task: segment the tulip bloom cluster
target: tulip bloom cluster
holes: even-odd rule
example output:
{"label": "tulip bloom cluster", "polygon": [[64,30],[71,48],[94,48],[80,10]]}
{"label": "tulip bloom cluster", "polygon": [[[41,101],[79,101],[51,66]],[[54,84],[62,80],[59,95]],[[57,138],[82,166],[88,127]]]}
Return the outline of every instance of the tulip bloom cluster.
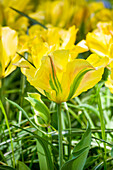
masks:
{"label": "tulip bloom cluster", "polygon": [[[47,25],[46,29],[40,27],[36,25],[31,27],[29,30],[29,36],[22,33],[23,35],[20,34],[19,41],[19,46],[18,42],[17,32],[8,27],[1,27],[1,31],[0,50],[1,56],[3,56],[0,60],[0,76],[1,78],[5,77],[11,73],[16,67],[12,64],[22,67],[22,71],[27,77],[29,82],[35,87],[42,93],[52,100],[58,103],[69,100],[71,98],[77,96],[88,89],[93,87],[97,83],[100,81],[104,70],[104,67],[110,64],[109,67],[111,71],[111,75],[106,83],[106,86],[112,88],[112,63],[112,37],[113,33],[112,22],[106,23],[98,23],[98,28],[91,33],[88,33],[86,37],[86,41],[82,40],[82,41],[75,45],[77,31],[79,30],[74,26],[69,27],[68,30],[50,25]],[[81,7],[82,11],[89,7],[89,13],[86,18],[91,15],[90,7],[92,6],[96,17],[99,13],[94,11],[102,12],[104,10],[111,14],[112,11],[108,10],[104,7],[102,3],[98,3],[99,7],[96,7],[96,3],[90,3],[88,4],[84,1],[80,2],[76,2],[76,12],[77,7]],[[46,3],[54,9],[58,7],[57,11],[59,11],[61,5],[64,10],[68,11],[66,6],[72,9],[72,4],[68,1],[63,2],[63,1],[58,2],[56,1],[53,2],[49,1]],[[93,53],[97,53],[90,56],[87,60],[81,59],[76,59],[79,54],[89,50]],[[26,50],[28,53],[28,61],[23,60],[22,58],[19,62],[20,56],[15,53],[18,52],[22,55]],[[6,6],[4,1],[1,4],[4,15],[10,11]],[[11,12],[9,12],[9,19],[1,17],[1,23],[6,20],[11,24],[10,16]],[[10,1],[8,6],[13,6],[19,8],[22,2],[16,6],[13,3],[13,1]],[[23,5],[23,9],[29,6],[29,0]],[[51,22],[55,25],[57,25],[59,17],[55,15],[58,18],[54,19],[55,23]],[[77,13],[72,10],[71,17],[76,18],[73,16]],[[40,6],[36,13],[43,8]],[[61,22],[59,21],[58,25],[63,26]],[[95,57],[96,63],[92,62]],[[53,12],[50,18],[54,17]],[[75,5],[73,2],[73,7],[75,10]],[[91,20],[94,21],[94,16]],[[84,14],[84,12],[81,13]],[[42,81],[45,80],[45,82]]]}
{"label": "tulip bloom cluster", "polygon": [[[30,58],[31,56],[30,62],[23,59],[16,63],[16,65],[21,67],[22,73],[27,76],[27,80],[44,95],[45,95],[51,100],[57,102],[55,103],[60,103],[68,100],[72,98],[77,96],[83,92],[91,88],[100,81],[104,70],[104,67],[108,64],[109,60],[107,57],[104,57],[104,60],[100,58],[94,54],[89,56],[87,60],[81,59],[75,59],[77,55],[82,52],[87,51],[87,48],[84,41],[81,42],[76,45],[74,45],[75,40],[75,36],[77,31],[74,27],[70,27],[68,31],[61,29],[54,28],[50,28],[46,30],[39,30],[34,27],[30,29],[30,34],[28,37],[33,46],[31,48],[28,42],[28,53],[31,52]],[[32,60],[32,64],[30,64],[31,62]],[[53,37],[54,34],[54,39]]]}
{"label": "tulip bloom cluster", "polygon": [[50,1],[42,1],[38,7],[37,6],[37,10],[29,15],[42,23],[46,24],[50,23],[55,26],[63,27],[68,28],[72,25],[76,25],[79,29],[80,28],[84,25],[84,32],[86,33],[91,30],[95,28],[97,23],[100,21],[113,21],[112,17],[113,11],[105,8],[103,3],[101,2],[91,2],[83,0],[74,0],[70,1],[68,0],[52,1],[48,0]]}
{"label": "tulip bloom cluster", "polygon": [[[1,28],[1,56],[3,56],[0,61],[0,74],[1,78],[9,75],[16,67],[12,63],[20,67],[22,71],[27,77],[28,81],[44,95],[46,95],[50,100],[60,103],[68,100],[72,98],[77,96],[83,92],[91,88],[100,81],[105,68],[109,63],[112,72],[112,32],[112,28],[111,23],[99,23],[98,28],[91,33],[88,33],[85,40],[80,41],[79,43],[75,45],[76,37],[78,30],[79,29],[74,26],[69,27],[68,30],[50,25],[47,25],[45,29],[37,25],[32,26],[29,30],[27,35],[21,32],[20,34],[18,47],[17,49],[18,40],[16,31],[15,31],[8,27]],[[87,60],[81,59],[76,59],[79,54],[89,50],[93,53],[97,54],[90,55]],[[89,6],[93,6],[94,11],[99,10],[103,10],[105,9],[102,3],[100,3],[97,9],[94,3],[90,3]],[[20,57],[16,52],[20,53],[21,56],[25,50],[28,54],[28,61],[24,60],[23,58],[19,61]],[[60,3],[64,3],[63,7],[72,5],[68,1],[62,2],[56,4],[59,6]],[[110,87],[111,82],[112,73],[105,85]],[[82,7],[86,8],[86,2],[80,2],[76,5],[80,6],[82,3]],[[51,2],[50,1],[46,3],[51,3],[53,8],[56,1]],[[24,4],[23,8],[28,5],[29,0]],[[12,4],[12,0],[11,2],[8,4]],[[57,19],[53,21],[57,21]],[[5,10],[5,4],[4,7]]]}
{"label": "tulip bloom cluster", "polygon": [[[1,97],[0,104],[1,110],[5,113],[2,106],[2,102],[5,103],[2,99],[6,91],[7,85],[4,89],[4,84],[1,80],[14,71],[16,67],[20,67],[22,73],[22,85],[21,90],[15,89],[6,93],[13,93],[16,91],[21,91],[21,107],[9,100],[9,102],[21,110],[19,114],[19,125],[21,120],[23,112],[34,128],[33,127],[33,135],[35,135],[34,129],[38,130],[42,133],[38,133],[36,139],[39,164],[43,163],[42,157],[46,160],[48,169],[53,169],[53,162],[60,162],[55,168],[60,167],[60,169],[67,169],[69,166],[75,169],[75,165],[77,165],[78,169],[83,169],[87,157],[91,142],[91,130],[89,126],[81,141],[74,149],[71,157],[71,121],[67,120],[69,127],[69,136],[64,136],[66,140],[65,144],[66,152],[63,149],[62,134],[62,120],[61,103],[69,100],[73,102],[71,99],[76,97],[94,87],[102,78],[105,67],[110,70],[111,74],[106,79],[105,86],[109,88],[112,94],[113,92],[113,17],[112,19],[113,10],[105,8],[104,3],[100,2],[90,2],[83,0],[57,0],[37,1],[28,0],[24,1],[10,0],[0,0],[0,91]],[[38,128],[23,109],[22,106],[24,95],[25,78],[23,75],[25,75],[29,83],[38,90],[38,92],[47,97],[50,101],[54,101],[57,105],[58,131],[59,153],[59,159],[57,159],[58,152],[54,159],[50,149],[50,156],[47,161],[46,159],[49,154],[49,145],[52,140],[50,140],[50,129],[54,128],[54,124],[50,124],[51,120],[50,111],[41,99],[41,95],[34,93],[30,93],[26,99],[31,103],[35,117],[36,124],[43,128]],[[99,110],[94,110],[97,114],[100,113],[100,118],[102,135],[102,139],[105,143],[105,129],[100,96],[98,91],[97,95]],[[94,129],[95,124],[85,110],[84,110],[91,125]],[[104,165],[106,161],[106,144],[104,145],[105,157],[102,153]],[[31,167],[36,154],[33,154],[32,160],[29,166]],[[15,153],[13,156],[14,168],[15,166]],[[63,159],[63,150],[66,154],[64,160]],[[30,153],[32,157],[32,151],[34,152],[34,148]],[[44,141],[47,136],[47,143]],[[67,161],[64,165],[63,166],[63,161]],[[111,122],[106,119],[106,123]],[[81,158],[85,157],[84,162]],[[109,103],[106,108],[110,107]],[[69,119],[69,112],[67,112],[68,117]],[[45,169],[43,165],[41,169]],[[6,119],[8,117],[4,114]],[[69,161],[66,160],[70,157]],[[97,158],[94,159],[98,162]],[[69,143],[66,141],[69,139]],[[22,144],[22,150],[24,147]],[[13,152],[13,146],[12,148],[12,154]]]}

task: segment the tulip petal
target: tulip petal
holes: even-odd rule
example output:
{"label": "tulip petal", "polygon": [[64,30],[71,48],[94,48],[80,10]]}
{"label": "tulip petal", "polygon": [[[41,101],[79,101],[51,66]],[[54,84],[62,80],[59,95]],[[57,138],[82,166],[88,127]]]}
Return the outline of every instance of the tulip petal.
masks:
{"label": "tulip petal", "polygon": [[70,92],[68,98],[68,100],[72,98],[76,91],[80,83],[83,78],[84,75],[88,72],[94,69],[89,68],[91,69],[89,69],[85,68],[79,72],[73,81],[73,82],[70,88]]}
{"label": "tulip petal", "polygon": [[106,67],[107,66],[109,62],[109,58],[107,57],[102,58],[95,54],[91,54],[87,59],[87,61],[91,64],[97,69],[102,67]]}
{"label": "tulip petal", "polygon": [[64,31],[66,30],[62,30],[60,31],[61,37],[63,41],[62,48],[64,48],[68,49],[72,47],[75,42],[76,38],[76,35],[78,31],[79,30],[74,27],[76,26],[73,26],[68,29],[70,30]]}
{"label": "tulip petal", "polygon": [[15,63],[20,60],[20,56],[16,55],[11,61],[7,68],[5,69],[4,76],[5,77],[9,75],[11,73],[16,69],[16,66],[12,64]]}
{"label": "tulip petal", "polygon": [[36,68],[32,66],[29,62],[22,58],[17,62],[16,63],[12,63],[16,66],[21,67],[21,70],[23,74],[27,77],[28,81],[30,81],[30,79],[33,79],[35,75],[36,71]]}
{"label": "tulip petal", "polygon": [[[1,57],[0,58],[0,78],[2,78],[5,67],[5,61],[3,57]],[[2,45],[2,38],[1,40],[2,35],[1,26],[0,28],[0,56],[2,56],[3,52],[3,51],[2,48],[3,50]]]}
{"label": "tulip petal", "polygon": [[[82,79],[85,73],[84,71],[91,69],[95,69],[94,68],[90,63],[83,59],[75,59],[75,60],[68,63],[67,68],[62,77],[61,85],[63,90],[61,98],[63,98],[60,100],[67,101],[71,95],[72,98],[75,93],[76,95],[76,91],[78,86],[81,81],[81,78],[80,81],[77,86],[76,86],[74,82],[78,82],[76,81],[76,77],[78,78],[80,75]],[[82,73],[84,73],[83,75],[82,77]],[[76,88],[74,87],[75,85],[76,87]]]}
{"label": "tulip petal", "polygon": [[93,70],[85,74],[85,75],[80,83],[80,84],[77,90],[75,95],[73,96],[75,97],[82,93],[82,92],[86,91],[91,88],[101,80],[103,72],[104,72],[104,69],[107,65],[109,61],[109,59],[107,57],[101,58],[98,56],[94,54],[93,54],[86,60],[95,67],[95,70]]}
{"label": "tulip petal", "polygon": [[8,27],[3,27],[2,30],[2,39],[3,53],[3,57],[5,60],[5,67],[7,67],[8,63],[9,63],[11,58],[15,55],[17,49],[18,39],[16,31],[13,30]]}
{"label": "tulip petal", "polygon": [[108,54],[108,46],[111,36],[108,35],[107,37],[104,33],[100,32],[97,32],[99,33],[88,33],[86,37],[87,44],[90,50],[95,53],[101,56],[107,56]]}
{"label": "tulip petal", "polygon": [[78,54],[85,52],[89,50],[88,45],[87,47],[86,42],[87,41],[83,40],[81,41],[70,50],[71,56],[72,61],[74,59],[78,56]]}
{"label": "tulip petal", "polygon": [[31,46],[31,52],[33,63],[37,68],[38,69],[39,68],[41,64],[41,60],[44,55],[48,55],[47,54],[50,50],[48,45],[49,44],[45,43],[39,42],[41,43],[34,44],[32,48]]}

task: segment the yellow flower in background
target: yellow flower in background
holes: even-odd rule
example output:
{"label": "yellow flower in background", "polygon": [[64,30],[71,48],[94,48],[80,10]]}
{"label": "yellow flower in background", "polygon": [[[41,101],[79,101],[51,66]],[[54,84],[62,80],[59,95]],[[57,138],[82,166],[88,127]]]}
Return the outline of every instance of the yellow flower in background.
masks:
{"label": "yellow flower in background", "polygon": [[47,23],[54,25],[54,26],[58,26],[64,28],[69,28],[70,26],[75,24],[77,27],[81,24],[83,17],[85,17],[84,9],[86,8],[87,4],[88,3],[84,0],[79,1],[75,0],[76,1],[62,0],[58,1],[58,0],[53,1],[49,0],[41,3],[40,4],[35,12],[36,13],[32,13],[29,15],[35,19],[36,19],[44,24],[49,24]]}
{"label": "yellow flower in background", "polygon": [[29,14],[29,16],[35,19],[44,24],[44,25],[49,23],[50,24],[64,28],[68,28],[73,25],[76,25],[76,27],[84,29],[84,30],[81,32],[85,34],[95,28],[97,23],[100,21],[105,21],[103,22],[109,21],[113,21],[112,17],[113,11],[113,10],[109,9],[107,9],[104,7],[104,3],[100,2],[88,2],[84,0],[78,1],[61,0],[59,1],[57,0],[53,1],[49,0],[47,1],[41,2],[37,7],[36,11],[32,13]]}
{"label": "yellow flower in background", "polygon": [[103,23],[101,22],[97,24],[98,28],[91,33],[88,33],[86,37],[86,41],[88,46],[91,51],[92,52],[98,54],[101,58],[105,57],[105,56],[109,58],[109,63],[108,61],[110,72],[111,70],[111,73],[108,78],[109,79],[105,82],[105,86],[109,88],[112,94],[113,92],[113,23],[111,22]]}
{"label": "yellow flower in background", "polygon": [[112,53],[113,49],[113,26],[112,22],[107,22],[109,23],[98,23],[97,27],[98,27],[97,29],[92,32],[87,34],[86,38],[86,42],[91,52],[95,53],[102,57],[103,57],[107,56],[110,60],[111,61],[113,57],[113,51]]}
{"label": "yellow flower in background", "polygon": [[17,62],[20,58],[19,56],[15,55],[17,48],[18,43],[18,39],[17,32],[8,27],[1,27],[0,30],[0,79],[7,76],[13,71],[14,71],[16,67],[13,65],[11,64]]}
{"label": "yellow flower in background", "polygon": [[103,3],[101,2],[88,2],[84,0],[78,1],[73,1],[63,0],[57,1],[59,0],[52,1],[50,0],[37,2],[29,0],[24,1],[22,0],[18,1],[16,0],[1,0],[0,3],[0,24],[4,26],[8,25],[9,26],[14,29],[21,31],[26,31],[28,26],[29,26],[29,22],[28,19],[22,16],[8,7],[12,7],[18,10],[27,14],[31,17],[44,24],[44,25],[49,24],[63,28],[68,28],[73,25],[77,25],[75,26],[79,28],[84,28],[84,33],[86,33],[91,30],[95,28],[95,25],[100,21],[113,21],[112,17],[113,11],[113,10],[107,9],[105,8]]}
{"label": "yellow flower in background", "polygon": [[34,67],[27,61],[23,59],[22,59],[17,63],[21,68],[22,72],[27,78],[27,79],[30,83],[32,85],[40,92],[44,95],[45,95],[51,100],[57,103],[65,102],[66,101],[72,98],[77,96],[83,92],[86,91],[91,88],[97,83],[100,81],[103,73],[104,69],[108,62],[108,58],[105,57],[104,60],[99,58],[97,55],[91,55],[87,60],[81,59],[77,59],[70,61],[69,56],[69,50],[57,50],[46,56],[45,55],[42,59],[40,68],[38,69]]}
{"label": "yellow flower in background", "polygon": [[69,50],[70,54],[70,60],[72,60],[77,57],[78,54],[83,52],[88,51],[88,47],[85,45],[85,41],[84,40],[80,42],[76,45],[74,45],[76,40],[76,35],[78,31],[78,29],[74,26],[71,27],[67,30],[58,27],[54,27],[50,25],[47,26],[48,29],[45,29],[37,25],[33,25],[29,30],[29,35],[27,35],[23,36],[23,40],[24,40],[26,45],[27,51],[29,54],[28,60],[32,62],[35,66],[35,67],[39,68],[40,66],[42,57],[48,55],[53,51],[61,49],[64,49]]}
{"label": "yellow flower in background", "polygon": [[113,21],[112,14],[113,16],[113,11],[112,9],[108,9],[104,7],[104,3],[100,2],[91,2],[90,4],[89,2],[88,9],[89,13],[86,21],[85,22],[86,26],[86,30],[89,30],[84,32],[87,33],[87,32],[92,30],[95,29],[98,22],[108,22]]}
{"label": "yellow flower in background", "polygon": [[24,12],[26,13],[30,13],[32,11],[33,7],[34,6],[30,4],[30,0],[22,1],[24,0],[1,0],[0,3],[0,25],[5,26],[9,26],[13,29],[19,30],[26,31],[29,24],[28,21],[29,23],[28,19],[22,16],[16,12],[9,8],[12,7],[19,10]]}
{"label": "yellow flower in background", "polygon": [[59,1],[58,0],[56,1],[45,1],[39,4],[41,5],[37,6],[37,10],[29,15],[34,18],[35,19],[36,19],[44,24],[48,24],[48,23],[53,25],[56,26],[62,27],[66,27],[67,23],[70,22],[70,21],[73,16],[74,11],[74,7],[72,3],[72,5],[70,5],[70,1],[61,1],[63,0]]}

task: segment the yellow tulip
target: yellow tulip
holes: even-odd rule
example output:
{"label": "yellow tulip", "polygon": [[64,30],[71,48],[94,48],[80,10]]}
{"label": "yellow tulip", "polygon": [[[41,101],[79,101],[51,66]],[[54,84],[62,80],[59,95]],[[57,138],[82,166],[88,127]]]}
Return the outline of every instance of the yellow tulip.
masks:
{"label": "yellow tulip", "polygon": [[85,34],[89,31],[95,28],[97,23],[100,21],[104,21],[104,22],[108,21],[112,21],[112,15],[113,11],[104,7],[104,3],[100,2],[88,2],[85,0],[79,0],[81,1],[76,0],[72,1],[66,0],[62,0],[58,1],[58,0],[53,1],[49,0],[50,1],[42,1],[39,6],[38,5],[36,11],[30,14],[31,17],[39,21],[44,24],[50,24],[64,28],[68,28],[73,25],[75,25],[79,28],[83,27],[82,28]]}
{"label": "yellow tulip", "polygon": [[28,62],[23,59],[22,59],[16,64],[20,66],[23,74],[26,75],[27,79],[30,83],[32,85],[40,92],[44,95],[45,95],[51,100],[57,103],[65,102],[66,101],[72,98],[77,96],[83,92],[86,91],[91,88],[97,83],[100,81],[103,73],[104,69],[108,62],[108,58],[106,57],[105,56],[104,60],[99,58],[98,56],[94,54],[90,56],[87,60],[81,59],[77,59],[70,61],[69,58],[69,50],[57,50],[46,56],[42,57],[41,65],[39,69],[35,68]]}
{"label": "yellow tulip", "polygon": [[15,57],[15,55],[17,48],[18,43],[18,39],[17,32],[8,27],[1,27],[0,32],[0,79],[7,76],[13,71],[14,71],[16,67],[13,65],[11,64],[17,62],[20,58],[20,57],[16,55]]}
{"label": "yellow tulip", "polygon": [[93,2],[89,3],[88,7],[89,15],[88,19],[86,19],[85,23],[87,26],[86,30],[87,28],[89,31],[95,29],[98,22],[108,22],[113,21],[112,14],[113,14],[113,10],[105,8],[104,5],[104,3],[100,2]]}
{"label": "yellow tulip", "polygon": [[89,48],[92,52],[97,54],[102,57],[106,56],[110,59],[113,58],[113,53],[112,55],[113,47],[113,26],[111,22],[109,23],[98,23],[98,28],[91,33],[88,33],[86,37],[86,41]]}
{"label": "yellow tulip", "polygon": [[73,5],[69,5],[71,4],[70,1],[64,1],[60,0],[62,1],[54,0],[56,1],[45,1],[40,4],[37,8],[36,12],[35,13],[31,13],[30,16],[36,19],[41,22],[45,23],[46,24],[51,24],[55,26],[66,27],[66,26],[70,21],[73,16],[74,11],[74,7]]}
{"label": "yellow tulip", "polygon": [[69,50],[70,54],[70,60],[72,60],[77,57],[78,54],[83,52],[88,51],[88,47],[85,45],[85,41],[84,40],[75,45],[74,44],[76,40],[76,35],[78,31],[78,29],[74,26],[71,27],[67,30],[58,27],[54,27],[50,25],[49,25],[47,30],[37,25],[33,25],[29,30],[29,35],[27,36],[23,36],[23,38],[28,49],[27,50],[30,55],[29,56],[30,61],[38,68],[40,67],[42,57],[48,55],[53,51],[60,49],[64,49]]}
{"label": "yellow tulip", "polygon": [[108,61],[110,72],[111,70],[111,73],[108,78],[109,79],[105,82],[106,88],[107,86],[110,90],[112,94],[113,92],[113,23],[111,22],[103,23],[101,22],[97,24],[98,28],[91,33],[88,33],[86,37],[86,41],[89,48],[92,52],[98,54],[101,58],[102,56],[102,58],[106,56],[110,59]]}

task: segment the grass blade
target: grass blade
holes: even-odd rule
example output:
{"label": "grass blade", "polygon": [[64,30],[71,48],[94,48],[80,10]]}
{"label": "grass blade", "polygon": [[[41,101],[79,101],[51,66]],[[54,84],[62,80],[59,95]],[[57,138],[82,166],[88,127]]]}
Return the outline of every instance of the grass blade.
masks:
{"label": "grass blade", "polygon": [[9,125],[7,116],[5,110],[1,101],[0,99],[0,107],[4,115],[6,122],[7,127],[9,132],[9,136],[11,141],[11,146],[13,159],[13,166],[15,169],[15,163],[14,152],[12,138],[11,133]]}
{"label": "grass blade", "polygon": [[34,127],[39,131],[44,134],[46,134],[46,133],[36,126],[37,125],[33,123],[31,119],[30,119],[25,111],[16,103],[6,98],[7,101],[11,104],[15,106],[21,111],[22,111],[22,112],[24,115],[32,125]]}

